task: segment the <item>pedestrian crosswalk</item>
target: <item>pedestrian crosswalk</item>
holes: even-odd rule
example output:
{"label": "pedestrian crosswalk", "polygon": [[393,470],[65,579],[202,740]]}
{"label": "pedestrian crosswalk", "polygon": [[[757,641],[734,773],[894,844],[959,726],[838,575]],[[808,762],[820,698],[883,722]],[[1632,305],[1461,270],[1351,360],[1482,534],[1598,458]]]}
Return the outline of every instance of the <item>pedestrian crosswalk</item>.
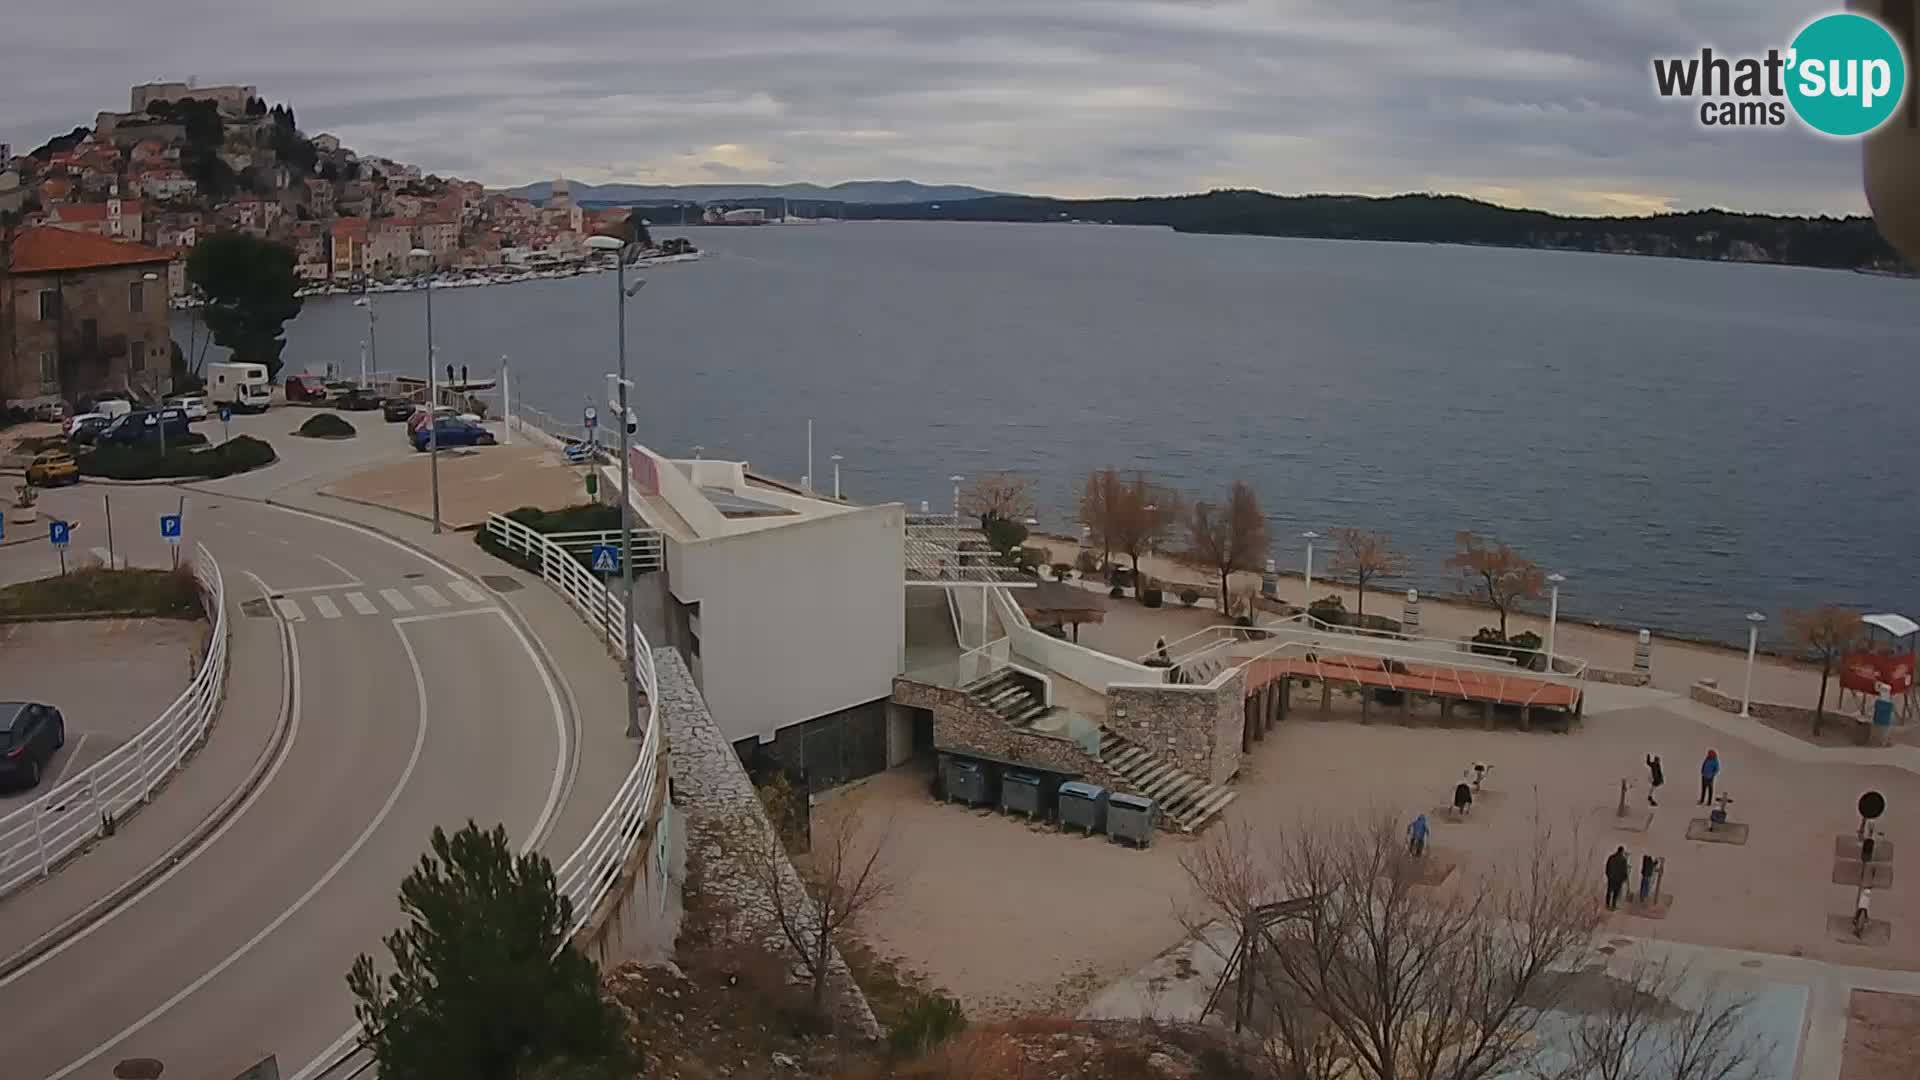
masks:
{"label": "pedestrian crosswalk", "polygon": [[301,596],[281,595],[274,598],[273,604],[283,618],[290,622],[303,622],[313,618],[324,620],[392,614],[410,614],[422,609],[434,611],[451,609],[458,605],[473,605],[490,603],[490,596],[466,580],[453,579],[440,586],[417,583],[404,592],[400,588],[354,589],[341,588],[337,596],[328,591],[311,591]]}

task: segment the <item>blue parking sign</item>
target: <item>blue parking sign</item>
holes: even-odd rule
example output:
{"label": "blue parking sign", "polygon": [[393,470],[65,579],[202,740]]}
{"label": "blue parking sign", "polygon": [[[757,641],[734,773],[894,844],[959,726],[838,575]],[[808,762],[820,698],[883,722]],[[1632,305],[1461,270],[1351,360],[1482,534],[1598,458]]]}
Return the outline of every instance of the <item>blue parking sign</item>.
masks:
{"label": "blue parking sign", "polygon": [[232,416],[232,410],[230,406],[222,405],[219,410],[219,418],[223,424],[229,422]]}
{"label": "blue parking sign", "polygon": [[70,535],[70,526],[68,522],[60,520],[56,520],[49,523],[49,538],[51,543],[56,546],[63,547],[69,543]]}
{"label": "blue parking sign", "polygon": [[597,544],[592,546],[591,565],[594,572],[603,574],[616,573],[620,570],[619,550],[614,544]]}
{"label": "blue parking sign", "polygon": [[160,532],[162,537],[176,544],[180,541],[182,523],[180,514],[167,514],[160,517]]}

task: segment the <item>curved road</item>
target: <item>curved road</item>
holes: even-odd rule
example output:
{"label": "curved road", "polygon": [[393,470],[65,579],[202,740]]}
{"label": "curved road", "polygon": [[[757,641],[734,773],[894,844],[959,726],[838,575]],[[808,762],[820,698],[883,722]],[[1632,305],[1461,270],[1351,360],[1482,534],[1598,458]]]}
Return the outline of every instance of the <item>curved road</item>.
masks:
{"label": "curved road", "polygon": [[[279,508],[197,491],[188,493],[187,540],[205,542],[223,567],[230,619],[276,619],[284,636],[288,736],[258,788],[202,847],[105,919],[0,982],[0,1023],[8,1034],[4,1076],[103,1079],[126,1057],[158,1058],[169,1076],[221,1078],[272,1052],[288,1077],[334,1045],[353,1020],[343,974],[360,951],[384,958],[378,937],[399,924],[397,885],[425,848],[432,827],[501,822],[520,843],[540,838],[569,786],[574,743],[559,688],[520,629],[480,586],[427,556],[365,530]],[[136,565],[164,565],[166,554],[151,526],[128,530],[174,507],[177,488],[122,488],[112,491],[121,548]],[[229,680],[282,679],[282,671],[234,668]],[[84,527],[74,546],[98,542]]]}

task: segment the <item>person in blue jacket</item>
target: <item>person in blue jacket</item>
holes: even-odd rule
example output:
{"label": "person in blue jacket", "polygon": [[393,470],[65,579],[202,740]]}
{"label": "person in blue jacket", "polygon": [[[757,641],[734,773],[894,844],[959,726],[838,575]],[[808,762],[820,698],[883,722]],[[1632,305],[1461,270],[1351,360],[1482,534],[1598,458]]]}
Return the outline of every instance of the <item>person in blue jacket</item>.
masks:
{"label": "person in blue jacket", "polygon": [[1697,805],[1706,806],[1713,800],[1715,780],[1720,770],[1721,764],[1717,756],[1717,751],[1709,749],[1701,765],[1700,773],[1701,781],[1700,797]]}

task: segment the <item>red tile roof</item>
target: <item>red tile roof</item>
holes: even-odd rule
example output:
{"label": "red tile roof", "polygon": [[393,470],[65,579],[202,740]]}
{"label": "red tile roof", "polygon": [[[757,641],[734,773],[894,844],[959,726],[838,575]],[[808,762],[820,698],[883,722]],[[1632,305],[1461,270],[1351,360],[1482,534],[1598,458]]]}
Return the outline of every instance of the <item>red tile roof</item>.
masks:
{"label": "red tile roof", "polygon": [[12,245],[11,272],[19,274],[47,273],[166,262],[171,258],[167,253],[147,246],[50,226],[19,230]]}

